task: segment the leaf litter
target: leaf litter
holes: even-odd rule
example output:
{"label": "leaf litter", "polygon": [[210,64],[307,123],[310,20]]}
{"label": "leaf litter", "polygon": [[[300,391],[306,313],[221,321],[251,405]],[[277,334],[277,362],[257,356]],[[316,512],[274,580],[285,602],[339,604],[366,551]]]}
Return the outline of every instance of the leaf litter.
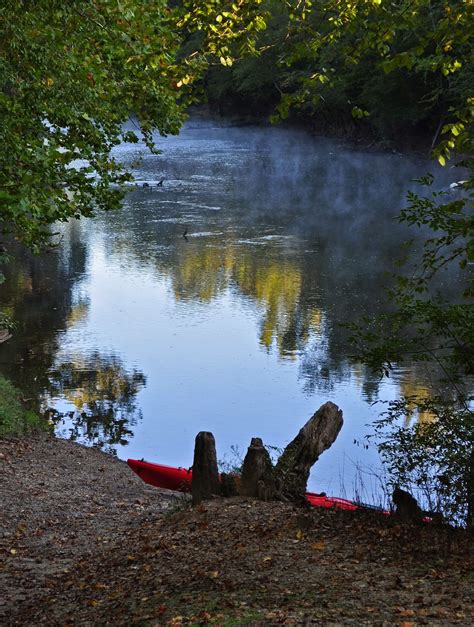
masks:
{"label": "leaf litter", "polygon": [[369,512],[344,512],[314,508],[305,512],[288,504],[240,499],[216,499],[192,509],[187,498],[146,486],[122,462],[99,451],[41,434],[29,440],[0,440],[2,482],[0,488],[2,507],[0,550],[0,624],[37,625],[109,624],[113,625],[250,624],[394,624],[399,625],[470,624],[474,609],[472,532],[428,525],[415,525]]}

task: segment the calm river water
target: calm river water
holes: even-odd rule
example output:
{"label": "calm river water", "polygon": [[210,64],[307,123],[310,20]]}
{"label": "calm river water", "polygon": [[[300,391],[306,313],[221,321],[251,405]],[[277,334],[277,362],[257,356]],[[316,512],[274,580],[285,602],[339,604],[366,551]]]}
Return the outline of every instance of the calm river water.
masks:
{"label": "calm river water", "polygon": [[[179,136],[158,140],[161,156],[144,155],[141,165],[133,165],[139,187],[128,195],[122,211],[62,226],[62,248],[38,261],[25,256],[9,273],[0,298],[19,322],[15,338],[2,347],[1,370],[33,397],[43,392],[46,403],[63,413],[55,418],[57,434],[116,452],[120,458],[137,457],[185,467],[192,463],[194,436],[202,429],[215,433],[219,458],[232,462],[234,446],[243,453],[252,435],[275,447],[283,447],[322,403],[331,399],[343,409],[345,424],[335,445],[315,464],[309,488],[371,500],[377,482],[365,471],[378,465],[376,450],[359,445],[381,408],[374,401],[391,399],[402,393],[426,393],[423,377],[412,368],[399,369],[392,378],[381,381],[360,364],[350,363],[343,324],[382,308],[385,290],[407,234],[397,223],[396,212],[403,204],[410,179],[435,171],[439,188],[456,180],[456,172],[414,157],[358,151],[333,140],[311,138],[301,131],[274,128],[236,127],[198,118],[189,121]],[[141,146],[127,145],[116,151],[121,160],[132,164],[141,153]]]}

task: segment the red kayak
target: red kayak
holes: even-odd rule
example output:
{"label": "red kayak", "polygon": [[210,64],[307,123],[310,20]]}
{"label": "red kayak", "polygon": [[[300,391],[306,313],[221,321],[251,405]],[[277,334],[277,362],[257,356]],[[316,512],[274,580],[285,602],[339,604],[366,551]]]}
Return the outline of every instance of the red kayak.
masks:
{"label": "red kayak", "polygon": [[[128,459],[127,462],[131,469],[145,482],[156,487],[177,491],[186,492],[191,492],[192,469],[178,468],[162,465],[141,460]],[[375,507],[355,503],[345,499],[334,497],[328,497],[324,495],[319,495],[315,493],[307,492],[306,497],[309,503],[313,506],[328,508],[333,508],[347,510],[355,510],[367,508],[374,509],[380,509]]]}

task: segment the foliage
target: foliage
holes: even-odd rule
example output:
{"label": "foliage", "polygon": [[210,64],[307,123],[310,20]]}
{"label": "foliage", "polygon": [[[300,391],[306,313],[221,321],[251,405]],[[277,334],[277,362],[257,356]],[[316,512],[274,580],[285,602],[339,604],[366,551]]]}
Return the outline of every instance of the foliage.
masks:
{"label": "foliage", "polygon": [[[363,326],[356,324],[351,326],[354,333],[352,340],[364,361],[387,376],[395,362],[401,362],[406,356],[415,361],[436,363],[443,371],[444,379],[452,383],[461,383],[466,377],[474,375],[474,309],[471,302],[474,291],[474,277],[472,271],[472,262],[474,258],[474,221],[471,183],[468,183],[468,191],[462,196],[446,202],[446,192],[433,192],[427,196],[420,196],[413,193],[408,193],[408,206],[401,211],[399,218],[401,222],[420,229],[426,234],[420,259],[416,258],[410,274],[397,276],[397,286],[390,294],[396,310],[374,319],[366,319]],[[450,270],[456,277],[458,285],[462,286],[461,292],[447,300],[433,288],[442,273]],[[420,181],[429,186],[433,181],[433,177],[429,176]],[[457,273],[452,270],[455,263],[458,267]]]}
{"label": "foliage", "polygon": [[[117,207],[121,196],[118,187],[130,179],[111,155],[111,149],[122,140],[138,141],[136,133],[122,133],[121,124],[133,111],[137,115],[146,143],[152,147],[151,128],[157,124],[161,133],[176,132],[182,119],[177,108],[177,97],[170,86],[169,55],[173,54],[172,36],[163,25],[164,3],[148,3],[139,10],[130,2],[105,1],[100,3],[4,2],[0,11],[2,46],[1,64],[2,84],[0,103],[2,153],[0,170],[1,218],[3,232],[11,233],[35,250],[39,250],[49,237],[49,225],[72,217],[89,216],[96,210]],[[157,47],[149,47],[152,40]]]}
{"label": "foliage", "polygon": [[[253,46],[252,33],[266,25],[259,11],[260,1],[231,3],[183,1],[170,6],[165,0],[113,0],[60,2],[43,0],[33,3],[23,0],[8,0],[0,6],[0,122],[1,155],[0,160],[0,234],[18,239],[36,252],[50,241],[51,225],[72,217],[93,216],[97,210],[118,208],[125,186],[133,178],[113,156],[113,148],[121,142],[139,142],[140,136],[150,150],[157,152],[153,132],[162,134],[177,133],[185,118],[185,108],[192,100],[190,87],[205,67],[209,55],[219,55],[221,63],[232,65],[228,41],[238,43],[242,50]],[[201,48],[185,56],[177,54],[181,43],[192,32],[200,32]],[[123,124],[131,115],[137,130],[124,130]]]}
{"label": "foliage", "polygon": [[46,428],[46,424],[34,413],[24,409],[19,398],[19,392],[4,378],[0,376],[0,437],[11,436],[19,436],[32,431]]}
{"label": "foliage", "polygon": [[204,86],[205,94],[211,106],[224,114],[228,113],[249,114],[260,116],[268,115],[279,101],[281,92],[279,85],[281,78],[281,71],[279,67],[281,52],[279,44],[283,41],[287,33],[288,23],[288,11],[284,2],[271,0],[263,3],[263,9],[266,19],[266,27],[256,31],[255,49],[253,54],[243,54],[234,45],[235,60],[232,66],[211,63],[205,75]]}
{"label": "foliage", "polygon": [[[471,179],[463,196],[447,201],[445,194],[435,192],[428,196],[408,195],[408,206],[400,213],[400,220],[427,233],[421,255],[411,275],[399,276],[397,286],[391,294],[394,310],[361,324],[352,325],[354,343],[357,350],[357,357],[388,376],[393,367],[408,358],[413,362],[422,362],[442,384],[441,395],[430,399],[401,399],[391,404],[385,418],[375,428],[379,436],[383,435],[379,448],[393,481],[422,490],[431,508],[441,511],[450,522],[472,525],[474,520],[473,486],[474,458],[474,410],[464,396],[472,391],[474,368],[474,288],[472,271],[474,223]],[[456,274],[460,291],[444,299],[433,287],[442,287],[446,269],[448,280]],[[414,406],[419,414],[428,413],[432,418],[428,424],[420,422],[411,427],[398,424],[397,420],[412,413]],[[422,182],[432,185],[432,176]]]}
{"label": "foliage", "polygon": [[[411,275],[398,277],[398,286],[391,295],[395,310],[363,323],[352,325],[354,343],[357,350],[357,357],[388,376],[394,365],[408,358],[413,362],[421,362],[435,373],[442,383],[442,395],[431,399],[401,399],[391,404],[385,418],[376,427],[379,436],[383,435],[379,448],[393,481],[422,490],[431,508],[439,510],[452,522],[473,523],[474,417],[472,406],[464,397],[472,389],[474,370],[474,308],[472,302],[474,288],[472,271],[474,222],[472,208],[472,183],[467,183],[467,194],[446,202],[446,194],[436,192],[424,197],[409,193],[407,207],[400,213],[400,221],[428,232],[420,258]],[[457,279],[462,291],[448,300],[433,292],[433,285],[446,270],[451,270],[448,278],[453,276],[453,265],[458,267]],[[432,421],[408,427],[398,424],[397,420],[412,413],[414,406],[420,414],[429,414]],[[432,176],[422,180],[427,185],[432,185]]]}
{"label": "foliage", "polygon": [[0,311],[0,332],[5,330],[10,331],[15,327],[15,325],[10,316],[4,311]]}
{"label": "foliage", "polygon": [[288,107],[294,105],[315,111],[334,90],[342,92],[346,109],[350,107],[354,116],[360,118],[376,115],[381,119],[387,116],[386,106],[399,112],[408,121],[423,118],[428,112],[442,128],[443,140],[436,149],[441,160],[450,156],[451,151],[469,150],[473,147],[471,131],[473,112],[472,87],[473,33],[472,4],[461,0],[435,1],[427,0],[387,2],[373,0],[357,3],[345,0],[335,2],[289,2],[291,23],[289,33],[290,46],[282,60],[295,74],[292,88],[282,100],[279,112],[284,117],[288,112]]}
{"label": "foliage", "polygon": [[[456,524],[472,524],[474,516],[474,416],[466,402],[461,405],[438,398],[427,399],[422,401],[412,398],[404,398],[389,403],[388,410],[382,414],[383,418],[375,424],[375,433],[379,443],[379,449],[392,479],[393,485],[399,484],[408,488],[421,497],[431,511],[441,512],[447,521]],[[410,426],[404,424],[414,413],[430,415],[431,421],[419,421]]]}
{"label": "foliage", "polygon": [[390,3],[374,0],[355,3],[348,0],[315,1],[268,0],[263,5],[268,14],[266,28],[257,33],[255,48],[258,56],[237,60],[235,66],[208,73],[206,92],[211,102],[226,110],[231,102],[236,107],[260,112],[278,97],[279,103],[272,119],[277,121],[296,111],[325,132],[336,124],[347,129],[350,121],[361,130],[369,131],[379,138],[398,139],[400,133],[431,135],[435,145],[441,132],[443,138],[436,149],[442,162],[454,151],[472,149],[471,129],[473,112],[472,85],[474,81],[472,42],[473,35],[472,4],[462,0],[403,0]]}

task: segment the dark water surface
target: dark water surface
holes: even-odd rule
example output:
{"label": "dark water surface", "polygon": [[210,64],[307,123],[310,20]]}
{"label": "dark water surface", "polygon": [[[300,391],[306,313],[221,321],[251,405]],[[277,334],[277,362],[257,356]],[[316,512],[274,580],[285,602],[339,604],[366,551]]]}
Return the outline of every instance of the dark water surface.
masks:
{"label": "dark water surface", "polygon": [[[353,496],[358,480],[356,465],[377,466],[377,454],[353,443],[369,431],[366,426],[380,410],[371,403],[403,393],[426,394],[427,384],[414,368],[399,369],[392,379],[381,381],[361,365],[349,362],[344,330],[339,326],[383,307],[384,291],[408,233],[396,221],[397,210],[403,205],[410,179],[435,171],[440,189],[456,179],[456,172],[410,156],[361,152],[332,140],[312,138],[299,131],[256,127],[234,128],[210,121],[191,119],[179,136],[159,140],[162,156],[147,155],[135,170],[139,188],[128,196],[121,212],[63,225],[61,250],[38,261],[25,256],[9,273],[9,280],[2,288],[1,302],[20,322],[14,339],[1,347],[1,371],[33,397],[44,392],[45,404],[69,414],[56,421],[57,434],[117,452],[120,458],[141,457],[173,465],[191,465],[195,433],[207,429],[216,435],[219,458],[231,460],[231,446],[244,450],[252,436],[261,436],[267,444],[283,447],[322,403],[331,399],[343,409],[345,424],[336,444],[317,462],[309,488]],[[120,147],[119,159],[131,164],[141,153],[140,145]],[[358,489],[364,499],[372,497],[374,479],[364,474],[365,491]]]}

